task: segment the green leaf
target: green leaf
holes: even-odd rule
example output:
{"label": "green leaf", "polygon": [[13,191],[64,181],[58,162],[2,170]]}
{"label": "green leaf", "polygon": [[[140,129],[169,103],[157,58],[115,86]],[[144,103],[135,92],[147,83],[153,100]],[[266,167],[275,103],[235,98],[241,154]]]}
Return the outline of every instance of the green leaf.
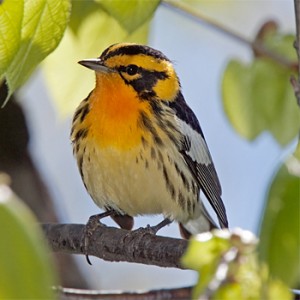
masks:
{"label": "green leaf", "polygon": [[185,267],[196,270],[201,274],[198,282],[194,288],[193,296],[196,297],[202,293],[205,288],[212,279],[216,271],[217,266],[221,258],[222,254],[229,249],[229,243],[228,238],[220,236],[209,233],[204,233],[194,237],[190,240],[188,249],[182,258],[182,263]]}
{"label": "green leaf", "polygon": [[46,243],[38,226],[37,221],[28,209],[12,192],[6,185],[0,183],[0,234],[1,238],[0,255],[0,299],[55,299],[52,288],[55,283],[54,274],[52,267],[52,263],[49,256],[49,249],[46,249]]}
{"label": "green leaf", "polygon": [[106,12],[118,21],[121,26],[125,28],[130,34],[137,29],[143,24],[150,19],[160,2],[160,0],[153,0],[149,1],[141,0],[98,0],[98,1]]}
{"label": "green leaf", "polygon": [[250,232],[238,228],[229,230],[214,230],[211,232],[199,234],[190,240],[188,248],[182,259],[183,266],[199,271],[199,276],[198,283],[194,286],[192,297],[194,299],[222,299],[226,300],[237,299],[251,300],[268,299],[292,300],[292,296],[287,286],[277,280],[273,280],[269,275],[267,266],[258,261],[256,253],[257,238]]}
{"label": "green leaf", "polygon": [[260,239],[261,240],[259,249],[260,257],[268,264],[271,274],[277,277],[292,287],[296,288],[300,283],[300,254],[299,250],[300,240],[300,228],[299,224],[300,214],[299,192],[300,180],[300,163],[298,159],[293,156],[279,170],[271,185],[268,195],[268,198],[261,228]]}
{"label": "green leaf", "polygon": [[83,23],[84,23],[86,18],[87,18],[96,11],[100,11],[103,9],[102,8],[101,4],[91,0],[89,1],[84,1],[72,0],[72,9],[69,23],[69,27],[76,36],[78,32],[80,27]]}
{"label": "green leaf", "polygon": [[5,1],[0,4],[0,78],[2,77],[7,68],[11,62],[18,49],[20,43],[21,37],[20,29],[23,17],[24,2],[21,0],[19,1]]}
{"label": "green leaf", "polygon": [[293,46],[295,40],[295,36],[291,34],[287,34],[285,35],[281,34],[276,31],[272,34],[268,35],[264,38],[264,42],[267,47],[277,53],[289,60],[292,61],[297,62],[297,55],[294,47]]}
{"label": "green leaf", "polygon": [[[222,86],[222,94],[224,110],[228,118],[232,125],[239,134],[249,140],[253,140],[260,134],[265,131],[270,132],[273,136],[281,145],[285,145],[292,141],[297,135],[300,124],[300,111],[296,103],[294,92],[290,83],[291,71],[269,59],[260,57],[256,59],[250,64],[247,65],[237,60],[230,60],[223,75]],[[295,52],[292,46],[292,39],[290,35],[284,36],[276,34],[266,38],[266,44],[273,50],[291,60],[295,59]]]}
{"label": "green leaf", "polygon": [[[50,56],[45,61],[43,65],[43,69],[48,87],[60,116],[66,116],[73,112],[83,98],[84,99],[94,87],[95,80],[94,72],[80,66],[77,62],[85,58],[98,57],[104,49],[112,44],[123,41],[130,42],[130,41],[143,44],[147,42],[149,23],[145,24],[136,31],[130,35],[118,23],[115,19],[111,17],[101,10],[96,10],[86,15],[80,26],[76,28],[76,35],[73,30],[68,29],[59,48]],[[85,5],[85,2],[78,2],[78,5]],[[78,11],[81,8],[77,7]]]}
{"label": "green leaf", "polygon": [[[24,2],[23,11],[23,17],[21,25],[18,29],[21,40],[18,49],[13,58],[5,73],[5,75],[9,88],[8,99],[12,93],[25,82],[39,63],[50,53],[56,48],[60,41],[67,25],[70,11],[70,0],[29,0]],[[14,12],[7,11],[8,15]]]}
{"label": "green leaf", "polygon": [[290,73],[287,69],[267,59],[259,58],[254,61],[251,65],[247,65],[235,60],[229,62],[223,75],[222,90],[224,110],[233,126],[240,135],[250,140],[252,140],[264,131],[269,131],[281,145],[286,145],[296,137],[300,123],[300,114],[295,99],[294,93],[289,81]]}

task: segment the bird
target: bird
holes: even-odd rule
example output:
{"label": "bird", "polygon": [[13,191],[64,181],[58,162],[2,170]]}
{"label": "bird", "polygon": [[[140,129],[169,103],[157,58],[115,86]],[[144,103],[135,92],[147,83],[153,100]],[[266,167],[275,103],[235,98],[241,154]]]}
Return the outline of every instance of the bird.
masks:
{"label": "bird", "polygon": [[[163,221],[153,227],[156,231],[174,221],[178,223],[182,237],[187,238],[194,234],[209,231],[216,227],[228,228],[228,221],[225,207],[222,200],[222,190],[214,164],[198,119],[185,100],[182,92],[181,85],[173,64],[162,52],[148,46],[132,43],[118,43],[110,46],[97,58],[80,60],[79,64],[94,71],[96,79],[95,87],[77,108],[73,117],[71,132],[71,140],[74,154],[85,188],[97,206],[105,211],[98,215],[99,219],[110,215],[122,229],[132,230],[134,217],[144,215],[163,215]],[[219,227],[204,205],[203,194],[214,211],[219,223]]]}

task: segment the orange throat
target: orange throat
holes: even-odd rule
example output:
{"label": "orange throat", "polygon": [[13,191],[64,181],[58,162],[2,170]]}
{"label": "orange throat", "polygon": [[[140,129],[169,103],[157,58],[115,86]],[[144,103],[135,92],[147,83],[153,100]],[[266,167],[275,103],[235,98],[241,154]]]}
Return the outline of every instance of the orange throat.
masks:
{"label": "orange throat", "polygon": [[93,139],[98,146],[103,148],[112,147],[122,150],[128,150],[140,144],[143,133],[142,129],[139,125],[140,112],[143,112],[148,114],[150,110],[149,102],[139,100],[138,96],[134,89],[129,85],[126,85],[118,73],[109,73],[107,74],[97,74],[96,81],[96,87],[90,97],[90,112],[84,121],[89,128],[89,138]]}

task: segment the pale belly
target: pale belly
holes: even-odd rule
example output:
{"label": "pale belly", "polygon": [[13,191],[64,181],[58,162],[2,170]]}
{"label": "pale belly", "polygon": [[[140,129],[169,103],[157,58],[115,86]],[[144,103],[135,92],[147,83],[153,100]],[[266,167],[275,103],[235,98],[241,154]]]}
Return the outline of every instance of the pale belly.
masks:
{"label": "pale belly", "polygon": [[113,148],[105,148],[100,150],[96,150],[92,147],[86,150],[83,156],[82,168],[84,181],[88,191],[96,204],[101,208],[111,208],[121,213],[124,213],[132,216],[150,214],[162,214],[166,217],[185,223],[188,220],[196,217],[195,212],[195,208],[198,202],[198,189],[185,163],[180,156],[176,157],[176,151],[172,152],[161,149],[156,150],[141,145],[131,150],[123,152],[121,156],[119,151]]}

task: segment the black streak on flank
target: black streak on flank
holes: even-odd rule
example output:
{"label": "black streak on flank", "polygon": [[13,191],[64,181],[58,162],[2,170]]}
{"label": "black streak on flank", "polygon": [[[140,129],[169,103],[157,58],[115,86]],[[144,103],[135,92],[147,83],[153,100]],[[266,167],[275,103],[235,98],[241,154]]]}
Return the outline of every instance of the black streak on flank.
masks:
{"label": "black streak on flank", "polygon": [[78,143],[76,143],[76,147],[74,148],[76,151],[76,153],[78,153],[80,148],[80,144]]}
{"label": "black streak on flank", "polygon": [[[89,113],[89,103],[88,101],[90,96],[92,92],[90,92],[90,94],[83,100],[81,104],[84,103],[84,105],[83,105],[77,109],[73,117],[73,123],[77,120],[80,115],[81,115],[80,120],[82,122],[87,114]],[[72,135],[74,128],[72,128],[71,135]]]}
{"label": "black streak on flank", "polygon": [[148,142],[147,141],[144,137],[143,135],[141,138],[141,141],[144,149],[148,146]]}
{"label": "black streak on flank", "polygon": [[180,169],[177,163],[175,161],[174,165],[177,173],[181,178],[182,181],[184,185],[187,190],[190,190],[190,186],[188,180],[185,175]]}
{"label": "black streak on flank", "polygon": [[169,178],[167,172],[167,171],[164,165],[163,166],[163,175],[167,186],[168,186],[170,182],[169,183]]}
{"label": "black streak on flank", "polygon": [[163,110],[163,109],[159,101],[158,100],[152,99],[149,103],[155,115],[160,116],[162,114]]}
{"label": "black streak on flank", "polygon": [[88,103],[83,107],[82,108],[82,113],[80,119],[81,122],[83,122],[83,120],[84,120],[86,116],[89,112],[90,111]]}
{"label": "black streak on flank", "polygon": [[151,147],[151,153],[150,151],[151,157],[151,159],[154,159],[155,161],[156,157],[156,153],[154,147]]}
{"label": "black streak on flank", "polygon": [[164,161],[162,153],[158,150],[157,152],[158,158],[157,163],[157,167],[159,170],[163,167],[161,166],[164,166]]}
{"label": "black streak on flank", "polygon": [[153,138],[156,145],[161,146],[163,145],[162,139],[159,136],[156,129],[155,129],[150,120],[148,116],[142,110],[140,113],[140,124],[151,133]]}
{"label": "black streak on flank", "polygon": [[163,175],[165,180],[166,186],[171,195],[172,198],[175,199],[175,190],[174,185],[170,182],[168,174],[166,169],[164,165],[163,168]]}
{"label": "black streak on flank", "polygon": [[158,152],[158,156],[161,163],[164,164],[164,161],[162,153],[159,151]]}
{"label": "black streak on flank", "polygon": [[188,198],[187,201],[187,210],[190,214],[192,211],[192,202],[190,198]]}
{"label": "black streak on flank", "polygon": [[83,157],[84,156],[80,155],[78,157],[78,165],[81,176],[83,179],[83,173],[82,169],[83,161]]}
{"label": "black streak on flank", "polygon": [[185,200],[183,195],[181,191],[179,191],[178,198],[178,204],[179,204],[181,208],[185,209]]}
{"label": "black streak on flank", "polygon": [[75,137],[75,141],[78,141],[79,139],[83,139],[87,136],[88,132],[88,129],[86,128],[82,129],[79,129],[76,134]]}

